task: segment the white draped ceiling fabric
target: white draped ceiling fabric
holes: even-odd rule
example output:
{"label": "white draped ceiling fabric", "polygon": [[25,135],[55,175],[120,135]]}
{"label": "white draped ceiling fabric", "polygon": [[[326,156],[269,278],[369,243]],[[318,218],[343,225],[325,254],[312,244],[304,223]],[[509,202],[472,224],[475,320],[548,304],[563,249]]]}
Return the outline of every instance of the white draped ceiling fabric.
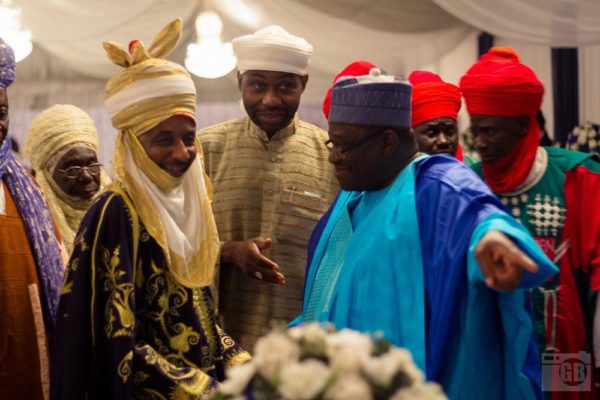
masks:
{"label": "white draped ceiling fabric", "polygon": [[[317,49],[311,60],[311,82],[307,96],[319,101],[333,77],[347,64],[359,58],[366,59],[383,66],[393,73],[403,74],[439,59],[454,49],[473,29],[429,1],[376,0],[368,2],[361,0],[298,1],[294,0],[263,0],[253,3],[251,8],[260,18],[254,26],[245,26],[236,15],[236,1],[214,1],[213,7],[223,15],[226,40],[269,24],[278,24],[294,34],[305,37]],[[23,9],[23,23],[31,29],[35,43],[86,76],[105,79],[111,76],[117,68],[108,62],[99,42],[105,40],[112,40],[126,45],[133,38],[149,40],[158,28],[179,15],[186,21],[186,38],[193,28],[192,21],[200,8],[197,2],[186,0],[107,0],[100,2],[89,0],[22,0],[15,3]]]}
{"label": "white draped ceiling fabric", "polygon": [[432,0],[438,5],[456,17],[480,29],[500,37],[536,44],[557,47],[573,47],[600,44],[600,3],[596,0],[484,0]]}
{"label": "white draped ceiling fabric", "polygon": [[22,18],[24,26],[30,27],[35,43],[56,57],[65,61],[75,69],[88,76],[107,79],[119,68],[109,62],[101,45],[102,41],[108,40],[117,42],[125,46],[134,38],[150,43],[154,36],[167,22],[180,16],[187,19],[197,10],[198,5],[195,1],[183,0],[162,1],[136,0],[117,1],[111,0],[98,1],[92,0],[24,0],[14,2],[22,11]]}
{"label": "white draped ceiling fabric", "polygon": [[[596,123],[600,121],[600,1],[596,0],[457,0],[432,0],[439,6],[451,14],[477,28],[488,32],[498,37],[496,44],[512,44],[519,49],[524,62],[531,66],[540,76],[542,81],[546,86],[546,100],[552,95],[551,78],[551,47],[577,47],[579,55],[579,85],[580,122],[591,121]],[[544,114],[551,115],[552,108],[547,100],[544,106]]]}
{"label": "white draped ceiling fabric", "polygon": [[[544,109],[552,128],[550,46],[582,46],[581,76],[584,82],[594,82],[595,88],[583,85],[581,106],[583,119],[600,121],[600,84],[597,69],[600,45],[600,6],[596,0],[562,1],[528,0],[252,0],[214,0],[211,7],[223,17],[223,39],[227,41],[270,24],[278,24],[294,34],[306,38],[315,48],[309,71],[309,83],[303,97],[300,113],[304,119],[324,125],[320,107],[323,96],[333,77],[349,62],[360,59],[371,61],[394,74],[405,75],[415,69],[428,69],[438,73],[446,80],[455,83],[477,57],[477,33],[483,29],[497,36],[497,42],[515,46],[525,62],[537,71],[548,90]],[[106,81],[117,69],[106,57],[101,45],[104,40],[115,41],[125,46],[134,38],[149,43],[162,26],[178,16],[184,20],[183,38],[170,59],[183,64],[187,44],[194,40],[194,19],[203,8],[203,1],[173,0],[15,0],[14,5],[22,9],[22,25],[33,33],[34,53],[17,66],[17,80],[10,93],[11,113],[11,133],[19,139],[23,137],[33,116],[42,109],[57,103],[71,103],[82,107],[94,117],[103,135],[101,139],[101,159],[109,160],[114,136],[102,105],[102,91]],[[195,78],[199,103],[199,125],[204,126],[242,115],[235,71],[220,79],[210,80]],[[460,121],[465,130],[467,122],[463,115]]]}

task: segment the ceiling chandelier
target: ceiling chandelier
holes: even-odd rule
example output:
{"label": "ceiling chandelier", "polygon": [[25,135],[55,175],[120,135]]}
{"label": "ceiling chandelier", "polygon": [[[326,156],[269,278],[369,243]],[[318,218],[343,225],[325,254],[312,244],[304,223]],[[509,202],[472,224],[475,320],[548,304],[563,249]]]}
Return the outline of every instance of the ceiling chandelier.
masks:
{"label": "ceiling chandelier", "polygon": [[0,37],[11,46],[15,54],[15,61],[18,62],[26,58],[32,52],[31,31],[21,30],[20,18],[21,10],[12,7],[12,0],[0,0]]}
{"label": "ceiling chandelier", "polygon": [[185,63],[186,68],[192,73],[200,77],[212,79],[221,77],[227,74],[235,68],[237,61],[233,51],[231,42],[222,42],[221,36],[223,24],[219,15],[212,11],[204,11],[198,15],[195,21],[196,35],[197,37],[195,42],[188,45]]}

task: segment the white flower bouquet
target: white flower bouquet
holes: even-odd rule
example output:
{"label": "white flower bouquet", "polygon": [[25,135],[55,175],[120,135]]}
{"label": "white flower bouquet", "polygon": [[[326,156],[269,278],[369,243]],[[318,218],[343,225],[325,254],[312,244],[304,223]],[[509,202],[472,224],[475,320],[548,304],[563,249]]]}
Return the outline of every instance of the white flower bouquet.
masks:
{"label": "white flower bouquet", "polygon": [[336,331],[330,326],[314,323],[292,328],[286,331],[274,331],[263,337],[256,344],[254,357],[250,362],[235,367],[228,371],[227,378],[218,388],[212,398],[216,400],[240,400],[244,399],[265,400],[277,399],[300,400],[322,399],[327,400],[349,399],[360,400],[375,399],[414,400],[421,399],[442,400],[447,398],[438,384],[424,382],[424,374],[416,367],[408,350],[394,347],[384,340],[347,329]]}

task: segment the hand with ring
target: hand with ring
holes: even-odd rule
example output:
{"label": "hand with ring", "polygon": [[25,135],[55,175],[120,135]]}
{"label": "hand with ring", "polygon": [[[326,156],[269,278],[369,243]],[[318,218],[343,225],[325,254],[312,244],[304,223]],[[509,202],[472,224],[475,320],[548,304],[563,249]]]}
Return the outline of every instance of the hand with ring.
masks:
{"label": "hand with ring", "polygon": [[284,275],[280,273],[278,264],[263,255],[261,252],[267,249],[272,245],[272,240],[268,238],[257,237],[241,241],[229,241],[224,243],[221,252],[221,262],[226,263],[234,264],[251,277],[271,283],[282,285],[286,284]]}

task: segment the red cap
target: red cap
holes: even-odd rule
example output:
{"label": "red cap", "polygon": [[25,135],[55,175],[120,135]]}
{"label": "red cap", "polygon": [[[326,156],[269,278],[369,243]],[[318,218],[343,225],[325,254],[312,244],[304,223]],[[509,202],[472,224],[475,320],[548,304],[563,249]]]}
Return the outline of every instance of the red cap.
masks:
{"label": "red cap", "polygon": [[428,71],[413,71],[408,77],[409,82],[413,85],[412,96],[412,111],[411,124],[413,128],[418,125],[434,119],[446,117],[456,120],[461,106],[461,102],[460,91],[458,87],[452,84],[444,82],[438,75]]}

